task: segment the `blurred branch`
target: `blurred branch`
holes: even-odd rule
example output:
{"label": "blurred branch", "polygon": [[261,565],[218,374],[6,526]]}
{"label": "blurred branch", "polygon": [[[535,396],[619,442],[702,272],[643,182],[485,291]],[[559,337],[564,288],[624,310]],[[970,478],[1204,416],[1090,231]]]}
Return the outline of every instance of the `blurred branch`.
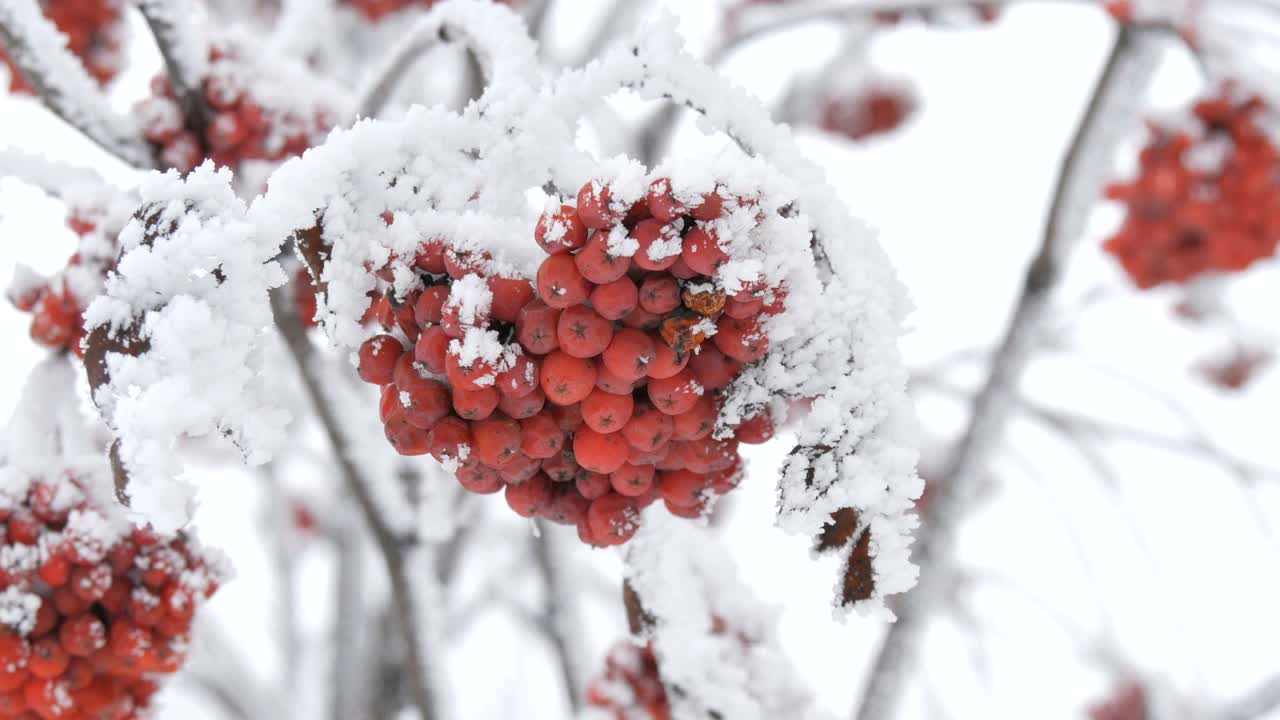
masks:
{"label": "blurred branch", "polygon": [[96,188],[109,186],[106,180],[96,171],[66,164],[38,155],[11,148],[0,148],[0,178],[12,177],[38,188],[51,196],[66,200],[69,194],[81,188]]}
{"label": "blurred branch", "polygon": [[1233,702],[1218,716],[1218,720],[1253,720],[1257,718],[1261,718],[1280,707],[1280,675],[1276,675],[1269,678],[1245,696]]}
{"label": "blurred branch", "polygon": [[351,458],[336,412],[322,388],[323,379],[314,364],[314,349],[299,318],[281,290],[272,292],[271,298],[276,324],[297,364],[304,389],[315,410],[317,419],[333,451],[333,458],[340,476],[357,503],[382,557],[389,577],[393,605],[405,645],[405,668],[413,701],[422,720],[434,720],[438,717],[436,693],[429,680],[427,661],[416,609],[416,604],[405,563],[406,546],[413,538],[399,538],[378,509],[368,484]]}
{"label": "blurred branch", "polygon": [[104,92],[89,75],[78,58],[67,49],[65,37],[52,22],[45,18],[34,0],[4,0],[0,5],[0,45],[5,47],[12,62],[36,91],[46,108],[104,150],[126,163],[138,168],[153,168],[154,164],[150,151],[132,122],[111,109]]}
{"label": "blurred branch", "polygon": [[[385,107],[392,93],[412,67],[423,55],[439,45],[458,42],[464,44],[469,50],[466,60],[468,67],[479,66],[482,78],[481,90],[491,79],[493,62],[488,53],[497,49],[485,47],[468,29],[442,22],[429,15],[418,25],[408,31],[398,45],[388,50],[384,57],[374,64],[375,69],[370,78],[357,94],[356,108],[358,117],[376,117]],[[465,92],[473,98],[480,94],[475,91],[476,83],[469,82]]]}
{"label": "blurred branch", "polygon": [[359,670],[365,661],[361,639],[365,630],[364,586],[361,535],[357,520],[344,507],[336,514],[332,536],[337,556],[337,572],[334,589],[336,612],[332,630],[334,650],[330,672],[331,720],[342,720],[359,716],[360,692],[364,674]]}
{"label": "blurred branch", "polygon": [[935,490],[928,518],[919,528],[913,558],[921,568],[919,586],[905,595],[896,610],[898,621],[891,627],[874,662],[856,716],[857,720],[889,720],[895,717],[925,630],[938,599],[940,581],[944,581],[958,527],[968,508],[969,485],[985,470],[991,451],[1003,433],[1009,415],[1011,391],[1018,385],[1031,353],[1031,345],[1047,313],[1049,295],[1060,279],[1063,248],[1074,239],[1062,234],[1063,212],[1076,183],[1079,163],[1094,127],[1101,119],[1104,96],[1122,64],[1131,40],[1131,30],[1120,30],[1080,122],[1063,159],[1040,246],[1025,275],[1023,287],[1004,338],[994,354],[987,381],[974,400],[970,422],[957,447],[949,473]]}
{"label": "blurred branch", "polygon": [[192,27],[198,9],[186,0],[134,0],[159,50],[166,72],[189,128],[199,134],[203,132],[209,122],[209,109],[205,101],[203,90],[203,69],[208,57],[207,39]]}
{"label": "blurred branch", "polygon": [[551,528],[545,522],[537,521],[537,531],[532,539],[533,553],[543,580],[545,599],[542,627],[557,657],[557,663],[572,714],[577,716],[584,693],[579,685],[574,655],[570,646],[570,635],[563,631],[570,626],[568,614],[571,595],[566,590],[558,565],[553,539],[550,535]]}

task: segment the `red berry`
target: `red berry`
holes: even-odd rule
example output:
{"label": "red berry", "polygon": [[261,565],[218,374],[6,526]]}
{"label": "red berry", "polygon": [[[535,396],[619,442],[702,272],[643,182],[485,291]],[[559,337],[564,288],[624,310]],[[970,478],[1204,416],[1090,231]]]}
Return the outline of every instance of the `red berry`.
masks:
{"label": "red berry", "polygon": [[26,667],[31,652],[31,648],[26,638],[8,629],[2,629],[0,633],[0,669],[9,670],[17,669]]}
{"label": "red berry", "polygon": [[469,448],[471,443],[469,425],[461,419],[449,417],[437,423],[430,432],[430,455],[439,462],[444,462],[450,458],[455,460],[460,459],[460,447],[465,446]]}
{"label": "red berry", "polygon": [[537,515],[545,509],[552,499],[552,483],[545,475],[539,474],[525,482],[506,486],[505,496],[508,504],[521,517],[532,517]]}
{"label": "red berry", "polygon": [[449,344],[451,339],[440,326],[434,325],[422,331],[416,342],[413,357],[429,371],[435,374],[442,375],[447,374],[447,360]]}
{"label": "red berry", "polygon": [[611,254],[609,250],[610,233],[601,231],[595,233],[582,250],[574,256],[575,265],[582,276],[592,283],[599,285],[608,284],[625,276],[630,266],[630,257]]}
{"label": "red berry", "polygon": [[472,421],[482,420],[489,417],[498,406],[500,401],[500,394],[491,387],[483,387],[476,390],[470,390],[455,386],[452,390],[452,406],[459,417]]}
{"label": "red berry", "polygon": [[540,382],[547,399],[554,404],[563,406],[581,402],[591,391],[595,384],[596,370],[593,360],[575,357],[558,350],[546,356],[542,365]]}
{"label": "red berry", "polygon": [[500,398],[498,407],[504,414],[513,419],[519,420],[531,417],[541,411],[545,407],[546,397],[539,387],[532,392],[521,397],[516,397],[500,393]]}
{"label": "red berry", "polygon": [[597,368],[596,388],[612,394],[621,395],[631,395],[635,388],[635,383],[629,380],[614,375],[606,366],[602,365]]}
{"label": "red berry", "polygon": [[717,323],[717,331],[713,338],[715,346],[726,355],[742,363],[750,363],[763,357],[768,351],[768,338],[764,331],[754,319],[743,320],[722,316]]}
{"label": "red berry", "polygon": [[399,455],[414,456],[426,454],[430,448],[428,431],[411,425],[401,416],[390,418],[384,428],[384,433],[388,441]]}
{"label": "red berry", "polygon": [[574,482],[589,471],[583,469],[577,462],[573,452],[567,450],[563,450],[551,458],[545,459],[542,463],[542,470],[553,483],[567,483]]}
{"label": "red berry", "polygon": [[744,298],[732,297],[727,300],[723,312],[731,318],[742,319],[747,319],[755,317],[761,313],[764,305],[764,298],[754,295],[750,295]]}
{"label": "red berry", "polygon": [[614,375],[629,382],[634,382],[646,376],[655,357],[655,344],[652,338],[643,332],[629,327],[616,333],[608,347],[604,350],[602,360],[605,367]]}
{"label": "red berry", "polygon": [[658,480],[659,486],[663,499],[674,506],[686,508],[696,506],[701,502],[703,494],[707,491],[710,485],[709,478],[705,475],[687,470],[676,470],[660,473]]}
{"label": "red berry", "polygon": [[73,570],[68,587],[82,599],[88,602],[95,602],[104,595],[113,582],[113,574],[110,567],[105,564],[89,566],[80,566]]}
{"label": "red berry", "polygon": [[449,389],[444,383],[431,379],[416,377],[412,383],[398,387],[404,420],[414,426],[425,430],[430,428],[441,419],[449,414],[452,402]]}
{"label": "red berry", "polygon": [[493,494],[503,489],[505,483],[497,471],[469,457],[457,470],[455,474],[460,484],[468,490],[477,494]]}
{"label": "red berry", "polygon": [[504,482],[508,484],[519,484],[527,481],[539,472],[541,468],[541,461],[527,456],[522,453],[517,453],[512,460],[497,469]]}
{"label": "red berry", "polygon": [[577,490],[585,499],[592,500],[602,496],[609,492],[611,488],[611,483],[610,476],[596,473],[587,473],[577,478],[575,484]]}
{"label": "red berry", "polygon": [[734,438],[743,443],[750,444],[763,444],[774,436],[774,426],[770,414],[766,411],[762,411],[745,420],[734,429]]}
{"label": "red berry", "polygon": [[640,245],[632,257],[633,264],[642,269],[652,271],[666,270],[681,256],[682,240],[677,226],[673,224],[666,224],[654,219],[639,222],[629,235]]}
{"label": "red berry", "polygon": [[633,448],[648,452],[656,451],[670,440],[673,432],[673,422],[671,417],[659,411],[647,402],[637,403],[630,420],[622,431],[622,435]]}
{"label": "red berry", "polygon": [[[443,240],[437,239],[431,239],[420,244],[415,259],[415,265],[425,271],[437,275],[444,274],[446,270],[445,259],[445,244]],[[437,319],[431,322],[438,322]]]}
{"label": "red berry", "polygon": [[612,207],[612,194],[608,185],[596,180],[592,180],[585,184],[580,190],[577,197],[577,215],[587,227],[598,230],[606,230],[621,220],[624,213],[620,210]]}
{"label": "red berry", "polygon": [[521,433],[521,451],[526,455],[532,458],[550,458],[560,453],[564,446],[565,437],[564,432],[556,421],[549,413],[541,412],[531,417],[520,421]]}
{"label": "red berry", "polygon": [[508,463],[518,454],[521,443],[520,427],[516,421],[506,418],[497,417],[474,422],[472,426],[472,432],[474,457],[486,465],[496,468]]}
{"label": "red berry", "polygon": [[582,401],[582,413],[584,422],[587,427],[599,433],[606,434],[619,431],[630,420],[634,407],[634,401],[631,395],[621,395],[608,393],[597,388]]}
{"label": "red berry", "polygon": [[638,526],[639,517],[634,500],[614,493],[610,493],[592,501],[587,513],[586,521],[591,537],[602,544],[618,545],[627,541],[634,533]]}
{"label": "red berry", "polygon": [[651,183],[648,191],[647,202],[649,209],[653,217],[660,221],[668,223],[683,215],[687,210],[686,206],[674,198],[672,191],[670,180],[665,178],[659,178]]}
{"label": "red berry", "polygon": [[365,382],[382,385],[392,382],[395,365],[403,353],[403,347],[398,339],[391,335],[383,334],[368,338],[361,346],[358,352],[358,373]]}
{"label": "red berry", "polygon": [[[517,354],[512,362],[511,367],[498,374],[495,386],[503,395],[518,398],[531,394],[539,388],[539,365],[529,355]],[[518,354],[519,348],[513,348]]]}
{"label": "red berry", "polygon": [[579,272],[572,257],[567,255],[556,255],[547,258],[538,269],[537,276],[537,289],[539,298],[549,306],[562,309],[585,302],[593,287]]}
{"label": "red berry", "polygon": [[587,227],[579,217],[575,207],[563,204],[557,211],[543,213],[536,226],[534,235],[536,243],[549,255],[567,253],[582,247],[586,241]]}
{"label": "red berry", "polygon": [[629,497],[635,497],[645,494],[652,487],[654,478],[654,467],[650,465],[639,465],[625,464],[609,476],[609,481],[614,491],[621,495]]}
{"label": "red berry", "polygon": [[725,387],[737,376],[740,366],[738,362],[719,351],[715,346],[704,343],[698,348],[698,352],[688,358],[689,368],[693,375],[706,391],[711,392]]}
{"label": "red berry", "polygon": [[703,225],[698,225],[689,231],[685,236],[683,249],[681,257],[690,269],[702,275],[711,276],[715,275],[719,267],[727,258],[726,253],[720,248],[718,234],[712,229]]}
{"label": "red berry", "polygon": [[491,314],[496,319],[503,322],[515,322],[522,308],[534,300],[535,294],[532,284],[527,280],[519,278],[510,278],[496,276],[490,277],[487,281],[492,294]]}
{"label": "red berry", "polygon": [[560,428],[567,433],[574,432],[583,425],[580,402],[568,405],[551,405],[548,409],[551,415],[557,422]]}
{"label": "red berry", "polygon": [[584,519],[590,504],[588,499],[584,497],[572,488],[557,488],[553,493],[552,500],[543,509],[542,516],[556,523],[566,525],[576,525]]}
{"label": "red berry", "polygon": [[67,651],[59,644],[58,639],[51,636],[47,636],[32,643],[31,656],[28,663],[28,669],[35,677],[48,679],[58,677],[66,670],[71,658]]}
{"label": "red berry", "polygon": [[609,283],[598,285],[591,293],[589,297],[590,304],[600,316],[610,320],[622,320],[638,308],[638,290],[634,282],[625,275]]}
{"label": "red berry", "polygon": [[653,330],[657,329],[662,319],[661,317],[637,307],[622,319],[623,324],[628,327],[645,330]]}
{"label": "red berry", "polygon": [[732,466],[737,459],[738,443],[737,439],[717,440],[708,437],[681,444],[680,454],[686,468],[701,473],[711,473],[723,470]]}
{"label": "red berry", "polygon": [[622,466],[628,454],[627,441],[618,433],[600,433],[588,427],[579,429],[574,437],[573,451],[579,465],[588,470],[604,474],[610,473]]}
{"label": "red berry", "polygon": [[681,289],[679,283],[668,274],[650,273],[644,279],[639,289],[639,306],[648,312],[661,315],[671,312],[681,306]]}
{"label": "red berry", "polygon": [[678,415],[689,411],[705,391],[697,381],[692,372],[686,369],[669,378],[651,379],[647,385],[648,397],[659,410],[668,415]]}
{"label": "red berry", "polygon": [[597,356],[607,348],[613,336],[613,324],[585,305],[575,305],[564,310],[559,319],[557,327],[557,335],[561,351],[577,358],[588,358]]}
{"label": "red berry", "polygon": [[66,652],[75,657],[88,657],[106,645],[107,639],[106,628],[102,621],[91,614],[83,614],[65,619],[59,630],[58,636],[59,640]]}
{"label": "red berry", "polygon": [[436,285],[424,289],[413,304],[413,312],[415,320],[420,326],[425,327],[431,324],[437,324],[441,322],[443,315],[443,308],[449,297],[449,287],[442,285]]}
{"label": "red berry", "polygon": [[558,348],[557,327],[562,310],[551,307],[539,300],[535,300],[522,308],[516,320],[517,339],[522,347],[528,352],[537,355],[544,355]]}
{"label": "red berry", "polygon": [[707,395],[700,396],[692,407],[686,412],[673,417],[674,429],[673,434],[674,440],[687,441],[703,438],[710,434],[715,427],[718,412],[713,401]]}
{"label": "red berry", "polygon": [[42,581],[53,587],[58,587],[68,583],[71,571],[71,562],[64,554],[56,554],[51,556],[42,563],[37,573]]}
{"label": "red berry", "polygon": [[721,215],[723,207],[723,198],[718,191],[714,191],[703,195],[702,202],[690,210],[690,214],[697,220],[706,221],[711,221],[717,219]]}
{"label": "red berry", "polygon": [[480,357],[468,358],[465,362],[451,343],[451,349],[446,358],[446,374],[450,383],[456,388],[474,391],[485,389],[493,390],[497,373],[492,362]]}

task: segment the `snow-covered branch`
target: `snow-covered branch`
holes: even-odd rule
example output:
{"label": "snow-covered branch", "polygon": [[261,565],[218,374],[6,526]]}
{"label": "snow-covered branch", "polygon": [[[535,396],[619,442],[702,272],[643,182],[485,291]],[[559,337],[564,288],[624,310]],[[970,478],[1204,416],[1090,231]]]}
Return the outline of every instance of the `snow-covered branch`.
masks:
{"label": "snow-covered branch", "polygon": [[175,95],[192,131],[203,132],[209,118],[209,111],[204,98],[203,82],[209,59],[209,40],[200,27],[205,20],[202,6],[188,0],[134,0],[156,42]]}
{"label": "snow-covered branch", "polygon": [[0,5],[0,40],[30,85],[35,88],[48,109],[108,152],[138,168],[151,168],[154,163],[138,129],[130,119],[114,111],[110,106],[105,95],[66,45],[66,37],[41,12],[36,0],[1,0]]}

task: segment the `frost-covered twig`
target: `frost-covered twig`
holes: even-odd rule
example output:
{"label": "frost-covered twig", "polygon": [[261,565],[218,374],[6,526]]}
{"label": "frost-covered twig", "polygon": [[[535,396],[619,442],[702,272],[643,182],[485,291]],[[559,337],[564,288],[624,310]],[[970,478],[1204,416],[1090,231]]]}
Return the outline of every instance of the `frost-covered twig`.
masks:
{"label": "frost-covered twig", "polygon": [[1011,405],[1009,394],[1017,385],[1028,362],[1032,346],[1046,314],[1049,298],[1061,275],[1064,251],[1075,238],[1063,233],[1063,224],[1075,222],[1063,215],[1077,189],[1082,158],[1097,126],[1108,121],[1103,111],[1107,95],[1130,50],[1131,30],[1120,31],[1080,123],[1063,159],[1041,244],[1026,273],[1023,287],[1004,337],[994,354],[987,382],[974,400],[970,423],[956,449],[946,481],[940,482],[931,499],[929,522],[919,533],[913,558],[922,568],[920,585],[897,606],[898,622],[890,628],[869,675],[856,717],[860,720],[888,720],[895,715],[934,605],[938,602],[939,583],[944,583],[958,528],[968,508],[970,487],[985,469],[991,451],[1002,435]]}
{"label": "frost-covered twig", "polygon": [[[407,71],[425,53],[440,43],[460,43],[467,47],[479,65],[486,85],[498,74],[520,75],[537,70],[536,49],[523,31],[504,27],[520,21],[513,14],[474,0],[451,0],[435,7],[380,60],[357,96],[356,109],[359,117],[376,117],[382,110]],[[525,42],[512,45],[509,39],[522,37]],[[497,31],[493,24],[504,25],[503,31]]]}
{"label": "frost-covered twig", "polygon": [[188,0],[133,0],[141,13],[156,43],[173,89],[190,129],[198,133],[203,132],[209,120],[209,109],[204,99],[203,82],[209,58],[209,40],[200,30],[202,7]]}
{"label": "frost-covered twig", "polygon": [[627,547],[624,596],[631,632],[651,641],[674,718],[731,718],[735,720],[817,720],[825,717],[777,643],[777,611],[757,600],[737,578],[733,559],[709,532],[655,509],[646,512],[645,522]]}
{"label": "frost-covered twig", "polygon": [[317,418],[333,451],[333,455],[344,484],[358,504],[386,566],[397,620],[405,642],[405,670],[413,702],[422,720],[434,720],[438,718],[435,688],[431,684],[421,633],[417,604],[406,563],[407,554],[404,541],[387,522],[378,508],[367,481],[351,459],[341,427],[341,421],[334,411],[322,386],[323,379],[317,371],[313,347],[297,314],[287,303],[283,294],[276,291],[271,297],[277,325],[298,367],[303,386],[315,409]]}
{"label": "frost-covered twig", "polygon": [[48,109],[108,152],[134,167],[151,168],[155,164],[138,129],[130,119],[111,110],[105,95],[66,45],[67,39],[52,22],[45,18],[35,0],[0,0],[0,41],[29,84],[34,87]]}
{"label": "frost-covered twig", "polygon": [[108,185],[107,181],[94,170],[69,165],[38,155],[7,147],[0,149],[0,177],[12,177],[32,185],[55,197],[66,200],[69,195],[74,195],[86,190],[95,191]]}

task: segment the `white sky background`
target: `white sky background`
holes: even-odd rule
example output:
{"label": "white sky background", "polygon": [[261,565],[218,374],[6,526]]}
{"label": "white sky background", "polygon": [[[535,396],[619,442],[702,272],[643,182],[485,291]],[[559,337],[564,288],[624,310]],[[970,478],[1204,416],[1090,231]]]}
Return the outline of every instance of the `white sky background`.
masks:
{"label": "white sky background", "polygon": [[[946,624],[933,635],[921,674],[942,706],[959,718],[1077,718],[1109,682],[1086,652],[1100,639],[1137,667],[1168,680],[1180,695],[1209,702],[1237,696],[1280,669],[1280,566],[1276,562],[1280,539],[1258,523],[1280,509],[1275,477],[1246,492],[1215,468],[1172,454],[1113,444],[1107,455],[1116,484],[1102,480],[1079,455],[1029,422],[1013,426],[984,503],[962,536],[962,557],[982,573],[1011,580],[979,583],[966,610],[981,626],[979,636]],[[855,212],[873,222],[918,307],[902,347],[911,366],[922,367],[951,352],[991,346],[1003,330],[1025,263],[1039,240],[1056,167],[1108,46],[1112,25],[1092,8],[1030,4],[1012,9],[990,30],[934,32],[912,27],[887,33],[873,45],[876,64],[917,84],[924,108],[900,133],[857,146],[802,131],[803,146],[822,162]],[[1274,439],[1280,387],[1275,371],[1261,375],[1246,394],[1225,394],[1200,384],[1187,370],[1199,357],[1230,347],[1226,336],[1179,325],[1168,312],[1175,295],[1161,291],[1138,297],[1097,246],[1116,214],[1104,211],[1096,215],[1058,297],[1065,323],[1055,337],[1070,349],[1046,354],[1032,366],[1025,387],[1039,399],[1103,419],[1174,434],[1180,427],[1169,414],[1098,367],[1132,375],[1189,405],[1217,442],[1255,463],[1280,466]],[[735,494],[724,531],[750,584],[781,608],[783,642],[827,708],[844,717],[880,635],[878,626],[855,619],[842,627],[830,620],[829,599],[837,570],[828,562],[809,562],[804,542],[771,528],[773,471],[790,443],[784,438],[751,454],[751,478]],[[231,553],[241,575],[212,602],[213,613],[244,635],[252,672],[275,672],[270,650],[253,646],[268,630],[269,570],[254,544],[253,479],[222,474],[202,483],[201,536]],[[560,710],[544,696],[554,676],[516,658],[493,658],[484,639],[511,633],[500,620],[478,630],[457,660],[460,717],[480,718],[513,706],[521,717],[556,718]],[[8,180],[0,188],[0,278],[19,260],[47,272],[63,265],[74,241],[58,220],[58,204]],[[819,65],[834,46],[835,33],[811,28],[779,36],[736,56],[727,67],[731,77],[771,100],[794,69]],[[0,141],[125,177],[90,146],[26,101],[0,98]],[[1250,335],[1275,343],[1276,274],[1275,262],[1236,281],[1229,295]],[[24,340],[29,317],[0,304],[0,336],[7,337],[0,411],[13,407],[23,375],[43,352]],[[1185,57],[1172,52],[1151,94],[1154,107],[1172,109],[1197,89],[1195,72]],[[931,437],[948,439],[964,422],[963,405],[923,392],[920,410]],[[568,38],[598,4],[592,0],[564,0],[551,37]],[[139,96],[156,65],[145,47],[136,67],[119,83],[120,102]],[[200,717],[193,699],[174,692],[162,719]],[[325,588],[330,567],[313,555],[304,555],[309,583]],[[703,33],[710,18],[676,2],[691,34]],[[622,633],[620,607],[611,627],[588,641],[597,652]],[[329,597],[312,593],[306,615],[318,627]],[[982,379],[972,363],[947,377],[967,387]],[[909,717],[945,718],[915,694]],[[1099,286],[1108,294],[1084,313],[1070,309]],[[597,563],[615,569],[616,556],[596,551]],[[690,124],[680,143],[699,141]],[[1059,618],[1082,630],[1067,634]]]}

